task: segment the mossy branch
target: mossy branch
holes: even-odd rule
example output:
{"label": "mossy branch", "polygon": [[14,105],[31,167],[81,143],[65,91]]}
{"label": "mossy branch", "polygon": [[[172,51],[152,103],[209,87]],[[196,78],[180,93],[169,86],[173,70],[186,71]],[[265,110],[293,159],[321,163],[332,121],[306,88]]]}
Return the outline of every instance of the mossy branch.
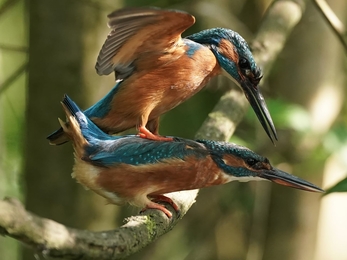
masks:
{"label": "mossy branch", "polygon": [[140,215],[130,217],[125,220],[126,224],[114,230],[98,232],[94,232],[70,228],[49,219],[42,218],[30,212],[26,211],[23,205],[17,199],[6,198],[0,201],[0,234],[10,236],[28,245],[45,256],[69,259],[94,259],[103,260],[122,259],[138,251],[172,229],[185,214],[195,201],[198,190],[177,192],[171,197],[181,209],[179,219],[174,211],[168,204],[167,207],[174,215],[170,220],[163,212],[156,210],[147,210]]}

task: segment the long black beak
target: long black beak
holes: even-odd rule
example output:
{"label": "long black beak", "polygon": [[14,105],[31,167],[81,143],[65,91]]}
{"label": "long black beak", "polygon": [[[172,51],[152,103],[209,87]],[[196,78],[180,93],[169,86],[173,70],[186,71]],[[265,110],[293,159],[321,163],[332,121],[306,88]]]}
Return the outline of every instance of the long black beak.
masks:
{"label": "long black beak", "polygon": [[264,99],[261,93],[259,88],[248,80],[249,79],[245,79],[241,84],[241,86],[248,100],[259,120],[264,129],[271,140],[273,144],[274,143],[274,139],[278,140],[276,130]]}
{"label": "long black beak", "polygon": [[325,192],[322,189],[309,182],[299,178],[295,176],[280,170],[276,168],[272,168],[271,170],[265,170],[258,174],[259,177],[263,178],[282,185],[294,188],[312,192]]}

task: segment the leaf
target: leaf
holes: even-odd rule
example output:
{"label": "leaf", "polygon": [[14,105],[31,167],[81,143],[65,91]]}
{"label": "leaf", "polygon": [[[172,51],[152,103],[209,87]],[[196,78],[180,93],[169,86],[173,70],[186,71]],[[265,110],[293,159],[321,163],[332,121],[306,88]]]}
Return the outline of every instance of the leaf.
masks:
{"label": "leaf", "polygon": [[333,186],[327,189],[324,195],[326,195],[330,193],[337,192],[347,192],[347,177],[343,179],[337,183]]}

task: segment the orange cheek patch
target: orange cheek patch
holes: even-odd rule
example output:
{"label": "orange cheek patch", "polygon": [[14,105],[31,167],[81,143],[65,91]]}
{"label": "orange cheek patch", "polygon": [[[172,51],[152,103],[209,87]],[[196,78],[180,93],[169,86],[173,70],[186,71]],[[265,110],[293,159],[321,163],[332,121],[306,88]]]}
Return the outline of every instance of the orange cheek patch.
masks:
{"label": "orange cheek patch", "polygon": [[240,159],[231,155],[224,155],[223,158],[224,162],[228,165],[234,167],[242,167],[247,168],[243,160]]}
{"label": "orange cheek patch", "polygon": [[223,39],[220,41],[219,48],[219,49],[221,53],[222,54],[229,59],[237,63],[239,59],[238,53],[235,50],[234,46],[230,41]]}

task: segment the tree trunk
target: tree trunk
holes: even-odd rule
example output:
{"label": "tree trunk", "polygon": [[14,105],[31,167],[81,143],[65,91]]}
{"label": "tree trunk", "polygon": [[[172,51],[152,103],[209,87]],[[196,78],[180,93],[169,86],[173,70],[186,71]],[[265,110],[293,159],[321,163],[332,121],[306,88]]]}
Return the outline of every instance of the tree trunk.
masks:
{"label": "tree trunk", "polygon": [[[18,198],[22,198],[22,184],[21,180],[23,140],[24,111],[25,103],[26,61],[27,57],[26,48],[26,29],[24,15],[24,3],[21,1],[1,1],[0,10],[0,113],[0,198],[7,196],[12,196]],[[14,240],[0,236],[0,259],[9,259],[18,260],[21,256],[19,249],[21,244]]]}
{"label": "tree trunk", "polygon": [[[28,4],[30,25],[29,36],[29,75],[27,97],[24,170],[26,185],[26,206],[30,211],[73,227],[84,227],[85,218],[80,218],[76,207],[84,208],[80,204],[78,195],[81,188],[71,178],[73,160],[71,144],[54,147],[49,145],[46,136],[59,127],[57,117],[64,118],[60,102],[65,92],[71,95],[81,107],[85,107],[84,103],[85,95],[83,83],[83,35],[84,25],[83,14],[84,6],[81,2],[64,0],[58,1],[51,0],[43,1],[33,0]],[[33,259],[33,251],[25,250],[24,259]],[[93,212],[85,212],[86,217],[91,216]]]}

